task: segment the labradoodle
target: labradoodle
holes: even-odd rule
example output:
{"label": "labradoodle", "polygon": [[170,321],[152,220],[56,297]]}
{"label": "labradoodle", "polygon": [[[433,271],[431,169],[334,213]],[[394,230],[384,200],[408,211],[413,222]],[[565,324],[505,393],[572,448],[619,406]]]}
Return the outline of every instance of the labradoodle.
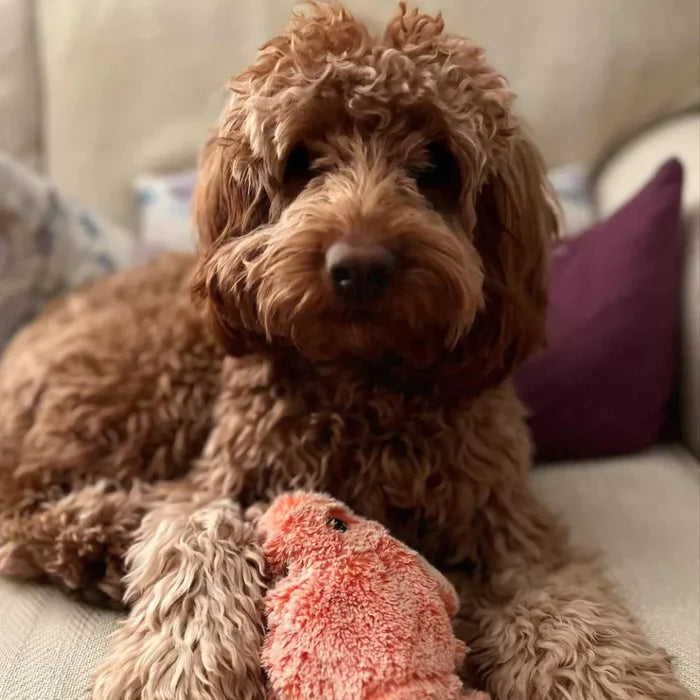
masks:
{"label": "labradoodle", "polygon": [[466,676],[501,700],[684,698],[667,656],[647,640],[594,561],[571,546],[561,526],[534,499],[527,484],[532,452],[522,409],[508,380],[514,369],[543,340],[548,250],[555,236],[556,215],[540,157],[512,113],[512,93],[475,44],[443,32],[443,20],[401,8],[378,39],[334,2],[297,12],[287,30],[263,46],[252,66],[230,81],[231,95],[217,130],[204,149],[194,208],[200,254],[166,258],[91,286],[50,308],[10,344],[0,368],[0,572],[20,578],[44,577],[95,600],[127,601],[131,612],[94,684],[94,698],[242,699],[263,697],[259,655],[264,632],[261,607],[266,575],[255,523],[272,496],[291,487],[327,490],[367,517],[378,519],[450,576],[462,596],[457,631],[472,649]]}

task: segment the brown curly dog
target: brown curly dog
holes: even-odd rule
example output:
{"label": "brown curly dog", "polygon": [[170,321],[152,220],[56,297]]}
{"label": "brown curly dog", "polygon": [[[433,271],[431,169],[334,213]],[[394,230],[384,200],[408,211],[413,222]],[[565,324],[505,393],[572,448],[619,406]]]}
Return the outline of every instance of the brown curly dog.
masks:
{"label": "brown curly dog", "polygon": [[462,594],[458,631],[473,650],[465,674],[500,700],[685,698],[666,655],[649,643],[593,560],[571,548],[561,527],[535,502],[528,487],[531,450],[522,410],[508,379],[515,367],[542,341],[546,300],[546,260],[557,222],[540,157],[511,112],[512,93],[472,42],[443,33],[443,21],[401,8],[379,39],[336,4],[320,4],[294,17],[286,32],[266,44],[251,67],[230,82],[231,96],[217,132],[205,147],[195,204],[200,257],[170,257],[102,282],[57,304],[18,336],[3,359],[0,375],[0,572],[17,577],[45,577],[94,598],[126,599],[132,611],[94,685],[95,699],[259,699],[265,692],[260,667],[264,565],[255,522],[271,496],[292,487],[327,490],[362,514],[379,520],[449,574]]}

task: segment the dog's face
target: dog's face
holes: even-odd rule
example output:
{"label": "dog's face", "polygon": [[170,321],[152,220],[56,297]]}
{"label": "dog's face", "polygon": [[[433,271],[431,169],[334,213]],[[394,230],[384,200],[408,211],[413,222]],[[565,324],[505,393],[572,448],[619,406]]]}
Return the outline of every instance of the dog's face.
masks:
{"label": "dog's face", "polygon": [[482,51],[466,40],[443,34],[442,21],[402,9],[378,40],[337,5],[322,4],[293,19],[287,31],[264,46],[253,66],[230,82],[232,94],[217,133],[204,148],[194,211],[201,256],[194,289],[206,301],[215,328],[233,355],[254,351],[265,345],[295,347],[307,360],[322,362],[356,358],[379,363],[389,357],[416,368],[447,366],[489,382],[506,375],[542,338],[545,303],[545,260],[557,225],[540,158],[510,112],[511,96],[501,76],[485,64]]}

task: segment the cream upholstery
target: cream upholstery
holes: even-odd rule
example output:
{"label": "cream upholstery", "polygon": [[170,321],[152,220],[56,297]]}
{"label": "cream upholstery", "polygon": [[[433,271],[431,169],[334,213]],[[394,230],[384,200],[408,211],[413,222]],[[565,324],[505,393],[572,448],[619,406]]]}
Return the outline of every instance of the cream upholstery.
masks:
{"label": "cream upholstery", "polygon": [[645,130],[623,145],[607,159],[597,175],[595,185],[595,200],[601,216],[608,216],[634,194],[666,159],[676,157],[682,162],[684,171],[683,204],[684,212],[700,208],[700,112],[692,111],[663,121],[649,129]]}
{"label": "cream upholstery", "polygon": [[38,75],[38,59],[34,36],[34,28],[32,4],[26,0],[0,0],[0,148],[22,162],[35,167],[40,165],[40,101]]}
{"label": "cream upholstery", "polygon": [[542,500],[569,524],[575,540],[603,551],[610,574],[620,583],[622,593],[643,623],[650,637],[663,646],[676,658],[677,673],[686,686],[700,697],[700,470],[694,457],[680,447],[666,447],[623,458],[560,464],[536,468],[534,472],[534,488]]}
{"label": "cream upholstery", "polygon": [[[194,6],[190,0],[73,0],[66,2],[39,0],[37,7],[41,55],[47,166],[49,174],[65,191],[122,223],[133,224],[135,212],[131,184],[135,177],[149,171],[165,171],[193,163],[196,152],[220,107],[219,89],[229,73],[240,70],[251,60],[256,47],[285,24],[292,2],[288,0],[211,0]],[[431,12],[442,8],[450,30],[469,35],[486,46],[494,64],[506,74],[521,97],[519,109],[530,124],[551,166],[579,160],[594,162],[615,143],[642,126],[700,101],[700,48],[697,35],[700,4],[691,0],[625,0],[538,0],[420,0],[420,7]],[[347,5],[378,28],[387,21],[397,4],[372,0],[347,0]]]}
{"label": "cream upholstery", "polygon": [[119,617],[116,613],[89,607],[69,600],[54,587],[35,585],[19,585],[0,579],[0,697],[4,700],[76,700],[87,697],[91,673],[105,653],[109,634],[116,629]]}

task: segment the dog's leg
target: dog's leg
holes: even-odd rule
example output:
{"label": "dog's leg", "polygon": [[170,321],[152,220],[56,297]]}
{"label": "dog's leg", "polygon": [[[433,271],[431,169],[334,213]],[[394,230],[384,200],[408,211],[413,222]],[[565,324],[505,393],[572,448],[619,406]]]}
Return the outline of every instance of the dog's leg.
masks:
{"label": "dog's leg", "polygon": [[52,305],[39,320],[22,330],[3,353],[0,363],[0,574],[24,577],[48,577],[93,599],[98,593],[120,601],[123,590],[119,582],[122,559],[142,516],[152,505],[170,499],[179,479],[191,471],[211,430],[211,410],[220,390],[221,353],[208,337],[186,289],[191,261],[165,258],[151,266],[117,275]]}
{"label": "dog's leg", "polygon": [[127,557],[127,596],[132,606],[128,619],[116,634],[110,654],[96,675],[92,698],[96,700],[231,700],[255,700],[265,697],[260,659],[264,631],[262,609],[264,590],[264,558],[255,532],[254,519],[229,500],[218,500],[202,506],[180,503],[157,508],[145,517]]}
{"label": "dog's leg", "polygon": [[[124,556],[145,513],[160,503],[192,502],[193,494],[186,479],[151,484],[135,481],[129,489],[121,488],[112,481],[101,479],[54,500],[40,500],[38,504],[18,502],[13,513],[5,512],[0,522],[0,574],[21,579],[48,578],[88,599],[121,603],[124,591]],[[44,499],[47,494],[39,493],[37,498]]]}
{"label": "dog's leg", "polygon": [[572,547],[562,526],[527,492],[521,492],[506,500],[501,493],[484,513],[479,535],[491,555],[484,584],[456,580],[463,603],[458,630],[472,650],[469,660],[480,679],[496,700],[629,700],[647,698],[658,700],[690,700],[690,696],[677,681],[668,655],[651,643],[619,598],[594,557]]}

